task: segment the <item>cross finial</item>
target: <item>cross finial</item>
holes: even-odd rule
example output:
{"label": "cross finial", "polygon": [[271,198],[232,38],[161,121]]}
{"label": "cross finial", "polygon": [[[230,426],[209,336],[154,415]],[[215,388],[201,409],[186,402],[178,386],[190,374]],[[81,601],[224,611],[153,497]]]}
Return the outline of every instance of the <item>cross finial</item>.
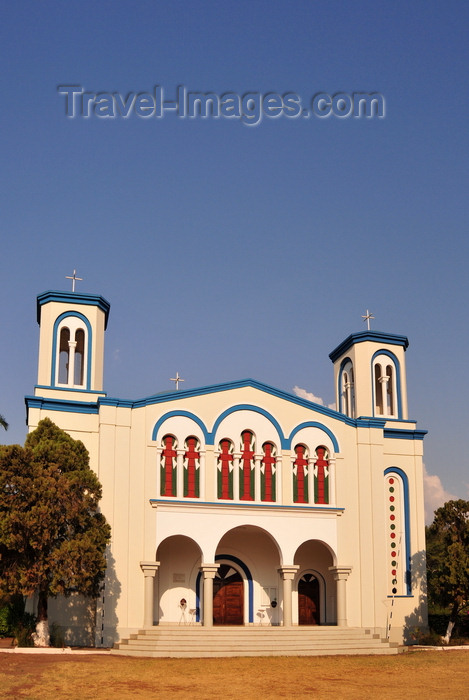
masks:
{"label": "cross finial", "polygon": [[179,382],[184,382],[185,380],[180,377],[178,372],[176,372],[176,377],[174,378],[170,378],[170,381],[174,381],[176,385],[176,390],[180,389],[179,388]]}
{"label": "cross finial", "polygon": [[75,292],[75,285],[76,281],[83,281],[83,278],[80,278],[76,276],[76,271],[74,268],[73,275],[71,276],[66,276],[66,279],[71,279],[72,281],[72,292]]}
{"label": "cross finial", "polygon": [[370,320],[376,318],[369,312],[368,308],[366,311],[366,315],[362,315],[363,320],[367,322],[367,329],[370,330]]}

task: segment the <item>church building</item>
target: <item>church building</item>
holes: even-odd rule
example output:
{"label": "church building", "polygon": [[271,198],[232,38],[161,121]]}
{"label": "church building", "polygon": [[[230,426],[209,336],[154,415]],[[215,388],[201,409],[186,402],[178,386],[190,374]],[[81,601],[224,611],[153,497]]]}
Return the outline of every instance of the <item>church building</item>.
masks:
{"label": "church building", "polygon": [[408,415],[405,355],[409,343],[405,336],[367,330],[351,334],[330,353],[337,411],[250,379],[190,389],[180,388],[134,400],[109,397],[103,389],[104,339],[111,305],[100,295],[48,291],[37,297],[37,318],[40,329],[38,380],[33,395],[25,397],[30,431],[46,416],[85,445],[103,488],[101,508],[112,529],[105,583],[98,601],[71,599],[50,601],[50,619],[65,627],[67,643],[93,643],[108,646],[145,628],[177,624],[206,626],[332,626],[342,628],[367,628],[392,641],[403,642],[412,627],[426,624],[424,519],[422,457],[424,433]]}

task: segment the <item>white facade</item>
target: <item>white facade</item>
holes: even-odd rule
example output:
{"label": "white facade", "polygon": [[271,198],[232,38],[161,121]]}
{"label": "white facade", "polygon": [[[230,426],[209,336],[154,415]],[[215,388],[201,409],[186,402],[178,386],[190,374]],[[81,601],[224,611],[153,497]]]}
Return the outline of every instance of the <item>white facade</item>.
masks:
{"label": "white facade", "polygon": [[[105,588],[97,603],[94,630],[96,643],[108,645],[146,626],[169,623],[294,625],[313,624],[372,628],[398,642],[414,627],[426,624],[422,447],[424,434],[407,415],[405,353],[408,343],[406,337],[368,331],[351,335],[332,354],[338,412],[250,380],[162,394],[135,401],[108,398],[103,391],[103,347],[109,304],[100,296],[48,291],[37,298],[40,335],[38,383],[34,396],[26,397],[30,430],[46,416],[88,447],[91,465],[103,485],[102,509],[112,529]],[[62,600],[53,617],[68,629],[69,638],[84,639],[84,623],[79,612],[72,617]]]}

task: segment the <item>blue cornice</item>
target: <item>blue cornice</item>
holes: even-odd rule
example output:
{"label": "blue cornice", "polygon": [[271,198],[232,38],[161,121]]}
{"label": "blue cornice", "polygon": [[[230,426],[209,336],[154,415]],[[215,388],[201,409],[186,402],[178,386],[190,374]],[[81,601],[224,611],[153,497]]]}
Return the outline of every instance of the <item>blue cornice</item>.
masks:
{"label": "blue cornice", "polygon": [[25,396],[25,402],[27,409],[32,408],[64,412],[95,414],[99,413],[98,402],[86,402],[58,399],[53,399],[34,396]]}
{"label": "blue cornice", "polygon": [[106,299],[98,295],[84,294],[76,292],[66,292],[49,290],[37,296],[37,322],[40,323],[41,311],[41,306],[52,301],[68,304],[75,304],[92,306],[96,306],[104,312],[105,316],[105,328],[107,327],[108,317],[109,316],[110,304]]}
{"label": "blue cornice", "polygon": [[406,336],[374,331],[363,331],[349,336],[328,355],[333,363],[354,345],[358,343],[370,341],[382,344],[400,345],[406,350],[409,344],[409,342]]}
{"label": "blue cornice", "polygon": [[390,428],[384,428],[384,438],[393,438],[411,440],[423,440],[428,431],[424,430],[413,430]]}
{"label": "blue cornice", "polygon": [[35,385],[34,389],[42,389],[51,390],[51,389],[55,392],[73,392],[81,394],[90,394],[102,396],[106,397],[106,392],[94,390],[82,389],[74,388],[66,386],[57,386],[51,387],[51,385]]}

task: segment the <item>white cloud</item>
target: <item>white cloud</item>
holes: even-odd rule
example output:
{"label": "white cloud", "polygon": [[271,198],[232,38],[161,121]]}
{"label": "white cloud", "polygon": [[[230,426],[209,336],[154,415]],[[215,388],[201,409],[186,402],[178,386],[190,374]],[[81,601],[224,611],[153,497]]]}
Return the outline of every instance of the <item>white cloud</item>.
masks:
{"label": "white cloud", "polygon": [[[298,396],[307,400],[311,401],[320,405],[326,405],[321,397],[317,397],[311,392],[309,392],[302,388],[295,386],[292,391]],[[331,403],[333,404],[328,404],[328,408],[333,409],[331,410],[336,410],[335,403]]]}
{"label": "white cloud", "polygon": [[445,490],[439,476],[435,475],[429,475],[424,467],[424,489],[425,511],[425,520],[428,525],[433,521],[434,515],[434,511],[441,506],[448,500],[455,500],[457,497]]}

